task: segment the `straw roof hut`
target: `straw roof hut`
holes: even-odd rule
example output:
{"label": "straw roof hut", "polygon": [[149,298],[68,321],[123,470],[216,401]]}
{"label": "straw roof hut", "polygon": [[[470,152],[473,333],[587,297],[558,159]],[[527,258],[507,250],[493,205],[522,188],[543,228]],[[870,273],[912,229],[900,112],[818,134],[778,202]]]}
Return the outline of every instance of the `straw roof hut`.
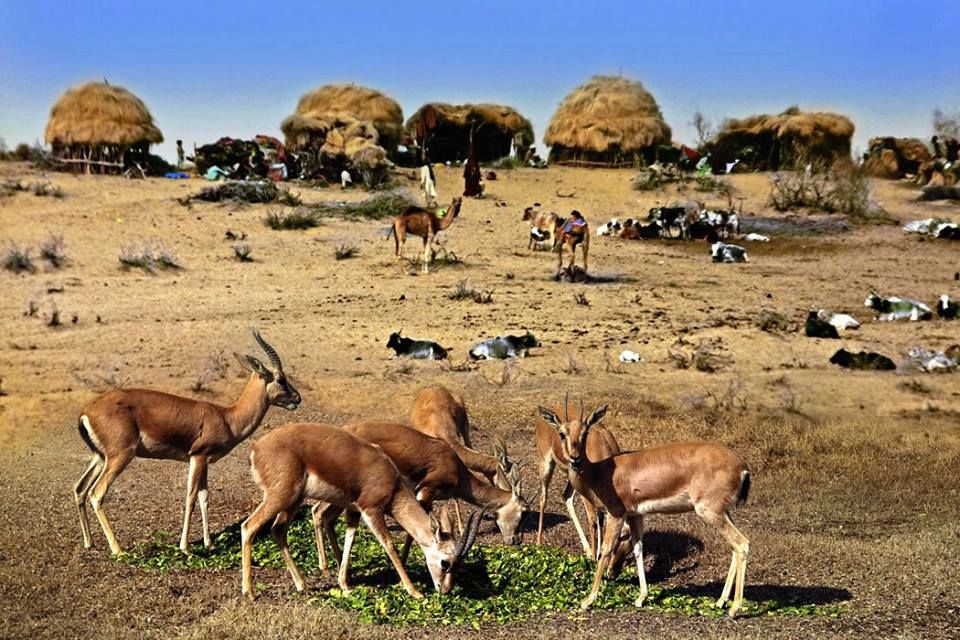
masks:
{"label": "straw roof hut", "polygon": [[405,128],[406,134],[422,148],[426,135],[429,159],[436,162],[459,161],[466,159],[469,152],[471,128],[473,132],[474,149],[478,162],[489,162],[508,156],[514,141],[521,156],[535,141],[532,123],[515,109],[509,106],[493,104],[471,104],[453,105],[445,103],[427,103],[419,108],[407,121]]}
{"label": "straw roof hut", "polygon": [[622,166],[634,164],[642,160],[649,162],[655,159],[658,145],[670,145],[672,132],[664,120],[656,101],[640,82],[621,77],[595,76],[567,95],[556,111],[544,135],[544,143],[551,148],[549,160],[556,163],[590,166]]}
{"label": "straw roof hut", "polygon": [[907,174],[917,174],[921,165],[933,159],[933,155],[925,143],[919,139],[912,138],[879,137],[870,139],[865,161],[865,166],[869,174],[875,177],[894,179],[902,178]]}
{"label": "straw roof hut", "polygon": [[147,160],[150,144],[163,142],[163,135],[154,123],[152,116],[142,100],[124,88],[106,83],[91,82],[68,89],[53,106],[45,132],[46,142],[51,145],[55,157],[69,167],[81,169],[88,173],[92,170],[103,172],[118,172],[136,162]]}
{"label": "straw roof hut", "polygon": [[322,86],[303,95],[300,99],[293,115],[283,121],[281,128],[287,139],[285,144],[295,150],[310,146],[319,140],[323,145],[323,138],[331,128],[341,127],[345,123],[363,122],[371,124],[376,133],[375,142],[391,154],[395,152],[403,134],[403,116],[401,107],[396,101],[380,92],[366,87],[350,84],[332,84]]}
{"label": "straw roof hut", "polygon": [[850,119],[842,115],[826,112],[801,112],[796,106],[776,115],[762,114],[740,119],[727,119],[716,136],[706,146],[715,163],[732,161],[738,158],[746,166],[755,170],[776,170],[793,166],[799,163],[816,162],[832,165],[838,161],[849,162],[854,125]]}

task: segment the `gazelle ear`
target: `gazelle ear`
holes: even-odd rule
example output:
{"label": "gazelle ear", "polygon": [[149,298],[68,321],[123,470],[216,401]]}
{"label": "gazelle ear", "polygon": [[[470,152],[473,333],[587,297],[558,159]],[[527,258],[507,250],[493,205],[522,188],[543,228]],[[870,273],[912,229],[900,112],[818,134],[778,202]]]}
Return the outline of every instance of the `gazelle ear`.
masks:
{"label": "gazelle ear", "polygon": [[605,415],[608,409],[608,405],[602,405],[593,411],[587,420],[584,426],[585,429],[588,429],[595,424],[601,420]]}
{"label": "gazelle ear", "polygon": [[542,406],[541,405],[538,409],[540,415],[546,423],[554,427],[559,429],[560,425],[559,419],[557,415],[552,411]]}
{"label": "gazelle ear", "polygon": [[273,373],[269,370],[256,358],[252,356],[233,352],[236,358],[243,369],[257,374],[269,382],[273,380]]}

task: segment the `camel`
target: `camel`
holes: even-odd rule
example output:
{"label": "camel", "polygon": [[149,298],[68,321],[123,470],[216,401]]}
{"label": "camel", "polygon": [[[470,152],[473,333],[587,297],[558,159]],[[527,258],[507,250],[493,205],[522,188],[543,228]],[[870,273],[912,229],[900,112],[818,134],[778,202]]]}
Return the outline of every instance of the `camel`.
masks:
{"label": "camel", "polygon": [[434,212],[416,205],[412,205],[403,213],[395,217],[390,233],[394,235],[397,257],[402,256],[402,248],[405,242],[407,234],[418,236],[423,239],[424,244],[423,273],[429,273],[429,264],[433,251],[433,242],[437,233],[450,227],[455,219],[459,214],[461,208],[462,198],[456,197],[452,201],[445,215],[441,218]]}
{"label": "camel", "polygon": [[579,211],[573,210],[570,217],[557,231],[556,243],[558,250],[558,268],[555,279],[560,280],[563,270],[563,256],[564,246],[569,246],[570,252],[570,259],[567,271],[572,279],[574,275],[574,270],[576,247],[581,245],[583,254],[583,273],[586,277],[588,266],[588,256],[590,237],[590,230],[588,224]]}

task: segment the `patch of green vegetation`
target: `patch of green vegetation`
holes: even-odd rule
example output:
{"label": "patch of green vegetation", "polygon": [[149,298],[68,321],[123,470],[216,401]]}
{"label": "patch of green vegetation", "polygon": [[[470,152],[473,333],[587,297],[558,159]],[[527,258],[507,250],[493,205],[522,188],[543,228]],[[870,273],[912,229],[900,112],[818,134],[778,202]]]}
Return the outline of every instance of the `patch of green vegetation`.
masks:
{"label": "patch of green vegetation", "polygon": [[364,219],[377,220],[392,218],[404,212],[411,206],[418,206],[410,197],[402,193],[392,192],[384,192],[359,202],[343,203],[320,203],[313,206],[320,215],[343,218],[350,220],[360,220]]}
{"label": "patch of green vegetation", "polygon": [[[346,594],[336,587],[310,601],[356,612],[360,622],[397,625],[468,625],[474,627],[522,620],[545,613],[578,612],[580,603],[589,591],[595,564],[582,555],[572,555],[552,546],[528,546],[476,545],[457,575],[453,592],[442,596],[433,590],[419,549],[414,545],[408,565],[410,576],[426,596],[418,601],[406,595],[381,547],[364,527],[359,528],[350,565],[351,590]],[[241,555],[239,523],[216,535],[212,551],[195,544],[189,557],[180,552],[171,533],[157,533],[153,540],[119,556],[119,560],[144,569],[164,571],[175,569],[239,568]],[[725,609],[716,608],[714,596],[689,595],[683,591],[652,586],[643,610],[653,613],[666,613],[717,618],[725,615]],[[312,524],[307,509],[302,509],[289,531],[290,550],[296,562],[307,575],[308,587],[317,585],[319,566]],[[844,610],[843,606],[803,604],[792,598],[780,600],[746,601],[740,615],[839,616]],[[615,580],[605,579],[595,608],[605,610],[632,608],[639,591],[635,570],[631,566]],[[278,549],[266,526],[255,542],[252,556],[255,566],[284,568]]]}
{"label": "patch of green vegetation", "polygon": [[263,220],[265,225],[274,230],[298,230],[316,227],[320,224],[317,213],[305,207],[300,207],[288,212],[280,211],[269,211]]}

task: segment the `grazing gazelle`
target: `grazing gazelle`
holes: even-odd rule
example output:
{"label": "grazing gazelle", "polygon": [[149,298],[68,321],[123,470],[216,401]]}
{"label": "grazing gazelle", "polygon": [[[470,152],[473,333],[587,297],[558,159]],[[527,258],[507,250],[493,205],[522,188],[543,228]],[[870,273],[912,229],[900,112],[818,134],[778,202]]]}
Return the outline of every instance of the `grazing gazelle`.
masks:
{"label": "grazing gazelle", "polygon": [[287,529],[303,501],[309,499],[347,510],[346,532],[338,579],[341,590],[348,591],[347,574],[353,540],[361,517],[384,548],[408,594],[416,598],[423,597],[409,578],[395,549],[384,516],[391,515],[422,549],[434,585],[438,592],[446,593],[451,589],[454,569],[465,556],[476,537],[480,519],[470,520],[458,544],[431,528],[431,521],[393,463],[381,449],[335,426],[323,424],[287,424],[272,431],[254,443],[250,458],[254,480],[264,493],[261,503],[241,526],[242,554],[242,594],[253,598],[251,567],[253,538],[264,525],[272,521],[272,532],[298,592],[304,590],[304,580],[289,551],[287,544]]}
{"label": "grazing gazelle", "polygon": [[606,404],[585,418],[582,400],[577,419],[563,421],[552,411],[540,406],[539,411],[544,420],[558,431],[563,441],[564,452],[570,461],[568,472],[571,478],[575,476],[601,500],[608,514],[603,544],[591,591],[581,605],[586,610],[596,601],[604,571],[617,548],[623,524],[627,523],[634,552],[641,591],[635,606],[641,606],[648,593],[643,564],[642,543],[644,515],[654,513],[670,514],[694,511],[702,521],[717,528],[733,548],[733,555],[724,586],[716,606],[724,606],[736,582],[734,599],[728,613],[733,618],[742,605],[749,541],[733,524],[730,514],[733,505],[746,502],[750,487],[750,473],[746,465],[734,451],[722,444],[713,442],[687,442],[667,444],[632,452],[621,453],[601,460],[590,459],[585,442],[592,428],[606,414]]}
{"label": "grazing gazelle", "polygon": [[418,236],[422,238],[424,243],[423,272],[428,272],[433,250],[433,244],[436,234],[450,227],[460,212],[463,198],[457,197],[451,201],[450,206],[441,217],[431,210],[412,205],[403,213],[395,217],[393,223],[390,234],[394,235],[396,256],[401,257],[407,234]]}
{"label": "grazing gazelle", "polygon": [[[549,486],[556,466],[565,474],[569,463],[560,434],[542,419],[538,419],[535,429],[535,442],[541,488],[540,493],[537,544],[542,544],[543,519]],[[577,532],[585,554],[596,560],[599,543],[597,512],[598,500],[575,478],[570,478],[565,484],[563,495],[568,512]],[[615,436],[602,426],[598,426],[590,432],[586,442],[587,451],[591,459],[600,460],[621,452]],[[588,540],[575,509],[575,496],[580,493],[587,518],[590,535]],[[568,395],[564,399],[563,412],[565,420],[569,420]]]}
{"label": "grazing gazelle", "polygon": [[194,504],[199,498],[204,544],[208,549],[211,545],[207,515],[207,467],[227,454],[257,428],[272,404],[293,411],[301,401],[300,395],[288,381],[277,353],[254,329],[254,337],[269,359],[272,366],[268,367],[252,356],[235,354],[240,364],[252,374],[237,401],[227,407],[151,390],[123,389],[106,392],[87,404],[81,412],[78,426],[80,435],[93,453],[92,459],[73,489],[79,515],[84,546],[89,549],[92,544],[85,504],[88,497],[113,554],[121,553],[121,548],[103,511],[102,504],[110,486],[135,457],[189,461],[186,501],[180,547],[187,554],[189,527]]}

